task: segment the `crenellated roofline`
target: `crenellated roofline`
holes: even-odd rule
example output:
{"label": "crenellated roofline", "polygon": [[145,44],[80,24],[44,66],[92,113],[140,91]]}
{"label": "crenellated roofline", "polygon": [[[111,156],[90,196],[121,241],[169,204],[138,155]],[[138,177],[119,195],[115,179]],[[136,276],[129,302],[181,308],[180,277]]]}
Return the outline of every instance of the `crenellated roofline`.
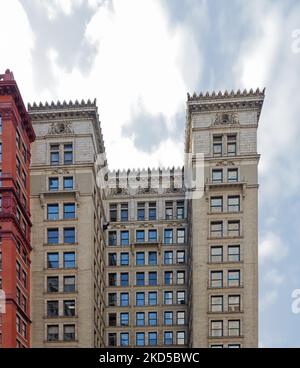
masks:
{"label": "crenellated roofline", "polygon": [[33,104],[28,103],[28,111],[33,112],[53,110],[59,110],[74,109],[79,109],[92,107],[92,108],[97,106],[96,103],[97,103],[96,98],[92,101],[89,99],[86,101],[82,99],[80,103],[78,100],[73,101],[71,100],[68,102],[64,100],[62,102],[58,100],[57,102],[51,101],[50,103],[46,101],[45,103],[39,102],[40,103],[33,102]]}
{"label": "crenellated roofline", "polygon": [[240,89],[235,92],[234,90],[228,91],[229,90],[215,92],[217,91],[207,92],[206,93],[200,92],[198,95],[195,91],[191,96],[188,92],[187,95],[187,100],[188,102],[199,101],[207,101],[214,100],[214,101],[219,99],[230,98],[238,99],[248,97],[262,97],[262,99],[265,95],[265,88],[261,91],[258,87],[256,90],[250,89],[249,91],[245,88],[242,92]]}

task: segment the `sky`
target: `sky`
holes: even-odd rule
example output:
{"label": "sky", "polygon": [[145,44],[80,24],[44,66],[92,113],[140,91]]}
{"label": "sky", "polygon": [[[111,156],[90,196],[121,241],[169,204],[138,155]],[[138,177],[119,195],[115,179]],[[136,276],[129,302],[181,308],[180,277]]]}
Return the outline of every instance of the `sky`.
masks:
{"label": "sky", "polygon": [[266,87],[266,96],[258,132],[259,151],[261,158],[259,169],[260,195],[259,205],[260,303],[260,347],[300,347],[300,313],[291,307],[300,285],[300,197],[299,193],[300,181],[300,94],[300,2],[296,0],[121,0],[0,0],[0,74],[8,68],[13,71],[24,99],[25,103],[65,100],[97,99],[110,169],[182,165],[185,121],[186,95],[193,92]]}

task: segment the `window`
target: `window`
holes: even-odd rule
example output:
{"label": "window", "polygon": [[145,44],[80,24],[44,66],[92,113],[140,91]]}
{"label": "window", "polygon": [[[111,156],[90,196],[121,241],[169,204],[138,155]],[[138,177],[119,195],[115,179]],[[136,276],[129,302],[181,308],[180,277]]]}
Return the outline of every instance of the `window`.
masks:
{"label": "window", "polygon": [[164,294],[164,304],[167,305],[172,305],[173,303],[173,292],[171,291],[165,291]]}
{"label": "window", "polygon": [[228,221],[228,236],[233,237],[239,237],[240,235],[240,221]]}
{"label": "window", "polygon": [[75,203],[65,203],[64,206],[64,219],[75,219]]}
{"label": "window", "polygon": [[153,221],[156,220],[157,216],[156,211],[156,202],[150,202],[148,208],[149,206],[148,211],[148,216],[149,220]]}
{"label": "window", "polygon": [[123,266],[129,266],[129,253],[121,253],[120,258],[120,265]]}
{"label": "window", "polygon": [[210,261],[213,262],[223,262],[223,247],[221,246],[212,246],[210,249],[211,253],[210,254]]}
{"label": "window", "polygon": [[177,271],[177,276],[176,281],[177,285],[184,285],[185,283],[185,272],[183,271]]}
{"label": "window", "polygon": [[128,203],[122,203],[121,206],[121,221],[128,221]]}
{"label": "window", "polygon": [[180,244],[184,244],[185,242],[185,229],[177,229],[177,243]]}
{"label": "window", "polygon": [[120,333],[120,346],[122,347],[129,346],[129,333]]}
{"label": "window", "polygon": [[148,285],[154,286],[157,285],[157,272],[149,272],[148,275]]}
{"label": "window", "polygon": [[69,165],[73,163],[73,145],[71,144],[65,144],[64,147],[64,163],[65,165]]}
{"label": "window", "polygon": [[110,231],[108,234],[108,245],[111,246],[116,246],[117,244],[117,235],[116,231]]}
{"label": "window", "polygon": [[173,332],[171,331],[165,331],[164,334],[164,345],[173,345]]}
{"label": "window", "polygon": [[120,322],[121,326],[128,326],[129,324],[129,313],[125,312],[127,313],[121,313],[120,316]]}
{"label": "window", "polygon": [[109,327],[113,327],[117,326],[117,317],[116,313],[110,313],[108,316],[108,323]]}
{"label": "window", "polygon": [[117,338],[116,333],[109,333],[108,336],[108,346],[113,347],[111,346],[116,346],[117,344]]}
{"label": "window", "polygon": [[136,305],[139,306],[144,306],[145,304],[145,296],[144,292],[137,292],[136,295]]}
{"label": "window", "polygon": [[185,312],[183,311],[178,311],[176,315],[176,321],[177,325],[185,325]]}
{"label": "window", "polygon": [[127,306],[125,307],[129,306],[129,294],[125,292],[123,293],[121,293],[120,296],[120,306]]}
{"label": "window", "polygon": [[64,325],[63,329],[64,337],[64,341],[75,341],[75,325]]}
{"label": "window", "polygon": [[19,149],[20,149],[21,145],[21,141],[20,134],[18,130],[16,130],[16,144]]}
{"label": "window", "polygon": [[228,335],[231,336],[240,336],[240,320],[229,320],[228,323]]}
{"label": "window", "polygon": [[157,344],[157,332],[149,332],[148,335],[148,345],[151,346],[156,346]]}
{"label": "window", "polygon": [[166,202],[165,209],[165,216],[166,220],[170,220],[173,219],[173,202]]}
{"label": "window", "polygon": [[2,134],[2,116],[0,113],[0,134]]}
{"label": "window", "polygon": [[230,156],[236,156],[237,152],[237,139],[236,135],[228,135],[227,138],[227,155]]}
{"label": "window", "polygon": [[75,228],[73,227],[71,228],[64,228],[63,232],[64,234],[64,243],[67,244],[74,244],[75,242]]}
{"label": "window", "polygon": [[177,331],[176,336],[177,334],[177,345],[184,345],[185,343],[185,332],[183,331]]}
{"label": "window", "polygon": [[176,206],[176,218],[179,219],[183,219],[184,217],[184,201],[177,201]]}
{"label": "window", "polygon": [[223,210],[223,197],[211,197],[210,203],[211,205],[211,212],[222,212]]}
{"label": "window", "polygon": [[145,276],[144,272],[137,272],[136,275],[136,285],[139,286],[144,286],[145,284]]}
{"label": "window", "polygon": [[145,220],[145,203],[143,202],[139,202],[137,205],[137,220],[141,221]]}
{"label": "window", "polygon": [[223,140],[222,136],[214,136],[213,139],[213,156],[218,157],[222,156],[223,150]]}
{"label": "window", "polygon": [[223,296],[211,296],[211,312],[223,312]]}
{"label": "window", "polygon": [[50,220],[58,220],[59,218],[59,205],[57,204],[48,204],[47,207],[47,219]]}
{"label": "window", "polygon": [[145,333],[143,332],[139,332],[137,333],[136,334],[136,346],[144,346],[145,344]]}
{"label": "window", "polygon": [[229,196],[228,199],[228,211],[231,212],[239,212],[240,210],[240,196]]}
{"label": "window", "polygon": [[63,288],[64,292],[71,293],[71,292],[75,292],[75,276],[64,276],[64,283]]}
{"label": "window", "polygon": [[177,251],[176,256],[177,265],[178,264],[185,264],[185,251]]}
{"label": "window", "polygon": [[27,286],[27,275],[25,271],[23,269],[22,274],[22,280],[24,288],[28,287]]}
{"label": "window", "polygon": [[241,348],[241,345],[239,344],[228,344],[228,348]]}
{"label": "window", "polygon": [[76,265],[75,254],[74,252],[67,252],[65,253],[64,254],[64,268],[68,269],[69,268],[75,268]]}
{"label": "window", "polygon": [[223,235],[223,223],[221,222],[211,222],[210,233],[211,237],[216,238],[221,238]]}
{"label": "window", "polygon": [[177,291],[177,304],[185,304],[186,302],[186,296],[185,291]]}
{"label": "window", "polygon": [[222,337],[223,335],[223,321],[211,321],[211,336],[214,337]]}
{"label": "window", "polygon": [[2,162],[2,143],[0,143],[0,162]]}
{"label": "window", "polygon": [[123,286],[128,286],[129,284],[129,274],[127,273],[121,273],[120,276],[120,285]]}
{"label": "window", "polygon": [[157,252],[149,252],[148,255],[148,264],[153,266],[157,265]]}
{"label": "window", "polygon": [[16,316],[16,326],[17,332],[19,332],[20,334],[21,330],[21,320],[19,316]]}
{"label": "window", "polygon": [[231,312],[236,312],[241,311],[241,306],[240,295],[229,295],[228,298],[228,311]]}
{"label": "window", "polygon": [[136,233],[136,242],[139,243],[144,243],[145,241],[145,234],[144,230],[137,230]]}
{"label": "window", "polygon": [[212,172],[212,182],[215,183],[222,183],[223,181],[223,170],[221,169],[213,169]]}
{"label": "window", "polygon": [[173,242],[173,230],[171,229],[165,229],[164,232],[164,244],[172,244]]}
{"label": "window", "polygon": [[145,265],[145,253],[143,252],[137,252],[136,255],[136,265],[142,266],[140,265]]}
{"label": "window", "polygon": [[149,230],[148,233],[148,241],[151,242],[157,242],[157,230],[151,229],[153,230]]}
{"label": "window", "polygon": [[228,261],[231,262],[239,262],[240,260],[240,246],[238,245],[231,245],[233,246],[228,246]]}
{"label": "window", "polygon": [[59,232],[58,228],[54,228],[50,229],[47,229],[47,243],[50,244],[58,244],[59,242]]}
{"label": "window", "polygon": [[121,231],[121,246],[125,246],[129,245],[129,231]]}
{"label": "window", "polygon": [[164,314],[164,325],[173,325],[173,312],[169,311],[165,311]]}
{"label": "window", "polygon": [[60,161],[59,154],[59,145],[51,145],[50,148],[50,164],[53,165],[59,165]]}
{"label": "window", "polygon": [[17,260],[16,265],[16,275],[18,280],[22,279],[21,278],[21,267],[19,262]]}
{"label": "window", "polygon": [[165,251],[164,254],[164,265],[172,265],[173,263],[173,252],[171,251]]}
{"label": "window", "polygon": [[63,302],[64,310],[64,316],[69,317],[75,316],[75,300],[68,300]]}
{"label": "window", "polygon": [[63,180],[63,186],[64,190],[69,190],[73,189],[73,185],[74,185],[73,181],[73,177],[72,176],[70,177],[64,177]]}
{"label": "window", "polygon": [[58,292],[59,290],[59,280],[58,276],[55,276],[51,277],[47,277],[47,292],[49,293]]}
{"label": "window", "polygon": [[156,326],[157,324],[157,312],[148,312],[148,325],[151,326]]}
{"label": "window", "polygon": [[108,282],[109,286],[117,286],[117,274],[115,273],[109,273],[108,276]]}
{"label": "window", "polygon": [[59,313],[59,308],[58,301],[47,301],[47,316],[50,317],[58,317]]}
{"label": "window", "polygon": [[109,253],[108,256],[108,265],[111,266],[116,266],[117,264],[117,254],[115,253]]}
{"label": "window", "polygon": [[240,285],[240,271],[238,270],[231,270],[233,271],[228,271],[228,287],[239,287]]}
{"label": "window", "polygon": [[49,178],[49,190],[52,191],[57,191],[59,188],[59,179],[56,177],[52,177],[54,178]]}
{"label": "window", "polygon": [[59,268],[59,253],[47,253],[47,267],[50,269],[55,269]]}
{"label": "window", "polygon": [[145,324],[145,313],[143,312],[139,312],[137,313],[136,314],[136,326],[144,326]]}
{"label": "window", "polygon": [[108,305],[111,306],[116,306],[117,302],[117,294],[115,293],[109,293],[108,296]]}
{"label": "window", "polygon": [[228,169],[227,174],[227,178],[228,182],[238,182],[238,169]]}
{"label": "window", "polygon": [[59,326],[57,325],[48,325],[47,328],[47,341],[58,341],[59,339]]}
{"label": "window", "polygon": [[157,304],[157,292],[149,292],[148,295],[148,304],[152,306],[158,305]]}
{"label": "window", "polygon": [[110,204],[110,221],[112,222],[116,222],[117,220],[117,204]]}
{"label": "window", "polygon": [[213,288],[219,288],[223,287],[223,272],[221,271],[211,271],[210,277],[211,275],[210,282],[210,286]]}

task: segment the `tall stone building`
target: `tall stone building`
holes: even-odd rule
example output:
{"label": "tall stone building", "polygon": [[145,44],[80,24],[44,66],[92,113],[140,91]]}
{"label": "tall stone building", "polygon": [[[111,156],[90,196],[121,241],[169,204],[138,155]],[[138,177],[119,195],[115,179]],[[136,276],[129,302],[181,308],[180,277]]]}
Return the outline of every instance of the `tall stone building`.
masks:
{"label": "tall stone building", "polygon": [[192,201],[189,221],[191,225],[190,244],[190,264],[191,268],[189,295],[190,310],[189,319],[190,330],[189,341],[190,346],[199,347],[257,347],[258,343],[258,228],[257,224],[258,212],[258,184],[257,169],[259,158],[257,151],[257,129],[264,98],[264,91],[251,91],[198,95],[188,96],[187,109],[186,152],[204,153],[204,196],[200,199]]}
{"label": "tall stone building", "polygon": [[89,102],[36,105],[29,106],[29,111],[36,134],[36,141],[32,147],[31,183],[32,235],[33,248],[32,267],[32,347],[98,347],[104,345],[105,327],[104,315],[105,269],[105,242],[103,230],[105,219],[103,194],[96,182],[95,160],[98,154],[104,153],[104,146],[95,102]]}
{"label": "tall stone building", "polygon": [[33,216],[32,305],[32,346],[73,346],[88,347],[107,346],[254,347],[258,345],[257,224],[257,197],[258,187],[257,168],[259,159],[256,140],[258,123],[264,98],[264,91],[249,91],[188,96],[186,130],[185,153],[191,153],[193,174],[203,153],[203,169],[200,196],[190,196],[186,180],[189,168],[172,169],[113,171],[104,176],[104,180],[98,180],[99,170],[98,154],[102,154],[102,163],[105,167],[105,151],[95,102],[42,105],[28,106],[37,138],[33,146],[31,177],[31,203]]}

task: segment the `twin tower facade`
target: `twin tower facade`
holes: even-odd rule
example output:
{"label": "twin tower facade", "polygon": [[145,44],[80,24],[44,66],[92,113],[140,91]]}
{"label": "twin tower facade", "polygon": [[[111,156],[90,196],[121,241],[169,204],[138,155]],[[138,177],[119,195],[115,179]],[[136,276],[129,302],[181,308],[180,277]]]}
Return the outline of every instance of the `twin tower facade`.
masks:
{"label": "twin tower facade", "polygon": [[[31,238],[27,253],[31,260],[31,268],[28,272],[28,319],[21,311],[17,295],[12,295],[16,308],[15,315],[26,321],[30,334],[22,338],[22,327],[15,333],[16,344],[35,347],[251,347],[258,346],[258,243],[257,206],[258,184],[257,169],[259,158],[257,151],[257,129],[265,91],[251,91],[188,95],[187,106],[185,144],[186,161],[184,167],[175,169],[108,171],[96,101],[28,105],[28,114],[33,128],[31,150],[30,185]],[[2,274],[6,260],[3,250],[5,240],[2,235]],[[18,276],[13,273],[13,282],[18,286]],[[193,185],[188,185],[189,177],[193,177]]]}

